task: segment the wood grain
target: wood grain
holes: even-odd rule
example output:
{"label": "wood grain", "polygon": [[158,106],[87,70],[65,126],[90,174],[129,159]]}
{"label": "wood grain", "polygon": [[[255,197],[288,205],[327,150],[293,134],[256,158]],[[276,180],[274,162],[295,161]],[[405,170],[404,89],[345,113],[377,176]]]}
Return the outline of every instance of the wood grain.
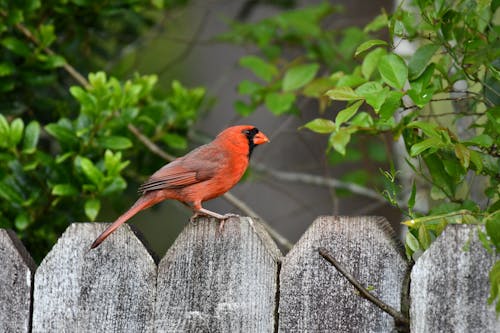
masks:
{"label": "wood grain", "polygon": [[441,332],[465,333],[469,332],[494,333],[500,332],[500,321],[496,317],[494,307],[487,304],[487,300],[489,293],[489,283],[488,274],[496,260],[500,258],[487,252],[478,239],[477,234],[478,226],[470,225],[449,225],[431,246],[417,261],[411,273],[411,294],[412,302],[410,314],[411,318],[411,331],[424,333]]}
{"label": "wood grain", "polygon": [[108,224],[94,223],[74,223],[65,232],[42,262],[35,275],[35,282],[33,316],[33,332],[152,332],[152,327],[156,277],[156,265],[150,254],[126,224],[122,226],[97,249],[89,250],[90,244],[105,228]]}
{"label": "wood grain", "polygon": [[311,226],[283,260],[280,277],[279,332],[390,332],[394,330],[394,319],[371,303],[357,295],[352,285],[331,265],[318,254],[318,248],[324,247],[364,286],[374,288],[371,292],[384,302],[397,309],[401,309],[401,301],[405,286],[405,279],[408,275],[409,265],[405,258],[401,244],[394,237],[393,232],[386,220],[378,217],[319,217]]}
{"label": "wood grain", "polygon": [[278,271],[278,262],[281,257],[281,253],[259,223],[249,218],[230,218],[225,224],[222,232],[219,231],[219,221],[203,218],[187,226],[161,261],[158,268],[157,299],[155,314],[155,328],[157,332],[273,332],[276,324],[275,318]]}
{"label": "wood grain", "polygon": [[35,264],[23,245],[12,230],[0,229],[0,332],[30,332],[30,325],[33,276],[36,268]]}

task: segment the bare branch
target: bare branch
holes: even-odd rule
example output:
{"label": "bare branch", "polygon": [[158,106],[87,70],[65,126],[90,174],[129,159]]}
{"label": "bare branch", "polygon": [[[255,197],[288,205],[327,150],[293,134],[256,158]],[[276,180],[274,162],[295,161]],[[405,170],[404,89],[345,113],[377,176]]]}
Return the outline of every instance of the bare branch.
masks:
{"label": "bare branch", "polygon": [[337,261],[325,248],[321,247],[318,250],[319,254],[332,265],[359,291],[359,295],[363,298],[369,301],[388,314],[393,317],[396,323],[396,326],[400,332],[409,332],[409,319],[402,314],[402,313],[379,299],[362,286],[360,282]]}
{"label": "bare branch", "polygon": [[[62,66],[70,76],[71,76],[81,85],[85,87],[89,87],[89,83],[86,78],[82,75],[72,66],[69,63],[65,62],[63,66]],[[18,30],[26,37],[36,45],[39,46],[40,44],[39,40],[33,35],[29,29],[21,24],[19,23],[15,25]],[[51,48],[46,47],[42,50],[49,55],[57,55]],[[0,11],[0,15],[5,17],[8,15],[4,11]]]}
{"label": "bare branch", "polygon": [[173,161],[176,157],[172,155],[169,154],[163,150],[157,145],[148,138],[138,129],[133,124],[129,123],[127,126],[130,132],[131,132],[135,135],[137,139],[143,143],[150,151],[159,156],[167,161]]}
{"label": "bare branch", "polygon": [[294,182],[299,182],[312,185],[327,187],[338,189],[345,189],[355,194],[357,194],[381,201],[386,202],[385,198],[377,192],[368,188],[352,183],[346,182],[333,178],[329,178],[311,174],[292,172],[281,171],[269,168],[262,164],[254,164],[252,165],[255,170],[271,176],[279,180]]}

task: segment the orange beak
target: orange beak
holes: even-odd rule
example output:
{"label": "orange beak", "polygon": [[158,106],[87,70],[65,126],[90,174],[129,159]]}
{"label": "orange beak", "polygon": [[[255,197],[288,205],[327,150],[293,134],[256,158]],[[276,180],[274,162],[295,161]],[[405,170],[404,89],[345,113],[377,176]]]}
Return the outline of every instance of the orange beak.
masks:
{"label": "orange beak", "polygon": [[254,135],[253,142],[255,145],[265,144],[264,143],[270,142],[270,141],[264,133],[260,132]]}

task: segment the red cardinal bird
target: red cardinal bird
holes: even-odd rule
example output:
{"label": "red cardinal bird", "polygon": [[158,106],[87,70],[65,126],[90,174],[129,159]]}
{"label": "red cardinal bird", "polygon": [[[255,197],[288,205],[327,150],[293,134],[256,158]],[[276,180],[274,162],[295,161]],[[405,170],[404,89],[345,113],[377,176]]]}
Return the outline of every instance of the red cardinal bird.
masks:
{"label": "red cardinal bird", "polygon": [[95,248],[122,224],[139,212],[167,199],[174,199],[191,206],[195,213],[192,218],[201,215],[208,215],[223,221],[231,216],[231,214],[221,215],[203,208],[201,202],[220,196],[230,189],[240,180],[248,165],[250,156],[254,148],[269,141],[266,135],[253,126],[243,125],[230,127],[221,132],[213,141],[196,149],[164,166],[152,175],[145,183],[140,186],[139,191],[142,195],[129,210],[122,215],[101,234],[90,247]]}

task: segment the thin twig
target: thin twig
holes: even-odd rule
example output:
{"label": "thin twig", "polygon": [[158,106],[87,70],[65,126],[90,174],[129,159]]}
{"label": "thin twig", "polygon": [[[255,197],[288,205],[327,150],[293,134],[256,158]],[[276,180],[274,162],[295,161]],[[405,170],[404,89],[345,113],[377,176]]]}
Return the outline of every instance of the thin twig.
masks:
{"label": "thin twig", "polygon": [[282,246],[289,250],[293,247],[293,244],[272,227],[259,215],[251,208],[244,202],[239,199],[231,193],[229,191],[223,195],[223,198],[229,202],[234,206],[249,216],[257,218],[271,236],[274,239]]}
{"label": "thin twig", "polygon": [[258,171],[271,176],[277,179],[292,182],[299,182],[319,186],[329,187],[339,189],[345,189],[355,194],[357,194],[381,201],[386,202],[385,198],[377,192],[368,188],[352,183],[341,181],[337,179],[324,177],[310,174],[294,172],[290,172],[275,170],[267,167],[262,164],[253,164],[253,168]]}
{"label": "thin twig", "polygon": [[162,75],[173,67],[178,63],[184,61],[189,55],[193,49],[198,43],[198,37],[201,33],[206,25],[210,13],[210,9],[206,9],[201,20],[196,29],[190,42],[186,44],[185,49],[177,56],[166,64],[158,71],[159,75]]}
{"label": "thin twig", "polygon": [[130,132],[131,132],[135,135],[137,139],[143,143],[150,151],[159,156],[167,161],[171,162],[172,161],[177,157],[174,156],[169,154],[163,150],[142,133],[136,126],[130,123],[127,126]]}
{"label": "thin twig", "polygon": [[402,314],[402,313],[379,299],[362,286],[360,282],[339,263],[325,248],[321,247],[317,250],[321,256],[331,264],[359,291],[359,295],[363,298],[371,302],[379,308],[393,317],[399,330],[403,332],[409,332],[409,319]]}
{"label": "thin twig", "polygon": [[[81,85],[85,87],[89,87],[89,83],[86,78],[82,75],[72,66],[69,63],[65,62],[62,66],[66,71],[70,75]],[[21,33],[36,45],[39,46],[40,44],[39,40],[33,35],[29,29],[18,22],[15,26]],[[52,56],[57,54],[53,50],[47,47],[44,47],[43,50],[45,53]],[[7,17],[7,15],[4,11],[0,11],[0,15]]]}

